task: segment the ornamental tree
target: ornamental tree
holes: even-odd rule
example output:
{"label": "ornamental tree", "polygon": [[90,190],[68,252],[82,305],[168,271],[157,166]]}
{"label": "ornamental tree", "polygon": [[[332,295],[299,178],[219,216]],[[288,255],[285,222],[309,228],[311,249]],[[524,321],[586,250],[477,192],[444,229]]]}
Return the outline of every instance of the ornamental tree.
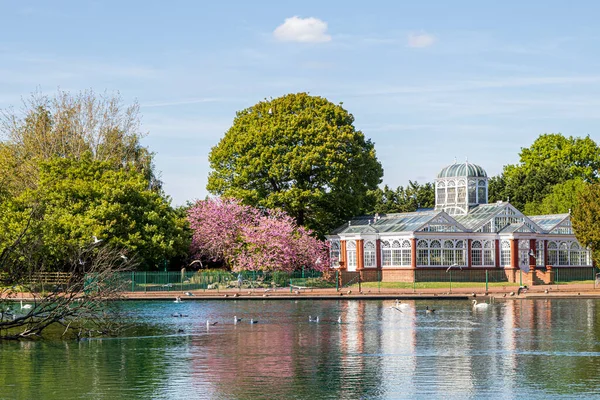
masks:
{"label": "ornamental tree", "polygon": [[232,126],[221,140],[210,152],[209,159],[212,170],[209,175],[207,190],[213,194],[240,199],[246,204],[269,209],[281,208],[301,226],[306,226],[322,235],[346,219],[365,211],[368,190],[376,189],[381,180],[383,170],[375,154],[374,144],[353,126],[354,117],[341,106],[332,103],[325,98],[299,93],[260,102],[253,106],[238,112]]}
{"label": "ornamental tree", "polygon": [[244,270],[291,271],[303,267],[319,270],[327,269],[329,265],[327,244],[313,236],[313,232],[296,224],[295,220],[280,210],[262,210],[242,204],[240,200],[229,198],[216,198],[198,202],[188,209],[188,219],[192,232],[191,252],[193,256],[221,262],[235,271]]}

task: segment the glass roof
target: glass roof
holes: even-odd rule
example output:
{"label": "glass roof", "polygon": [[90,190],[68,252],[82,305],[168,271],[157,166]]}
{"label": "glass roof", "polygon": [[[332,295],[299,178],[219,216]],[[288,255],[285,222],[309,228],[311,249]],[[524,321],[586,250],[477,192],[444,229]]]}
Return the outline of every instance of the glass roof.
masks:
{"label": "glass roof", "polygon": [[380,216],[375,222],[373,216],[360,217],[352,219],[349,224],[343,225],[332,232],[332,234],[349,233],[388,232],[413,232],[428,222],[441,212],[428,210],[409,213],[401,213],[387,214]]}
{"label": "glass roof", "polygon": [[530,216],[528,218],[531,220],[543,229],[547,231],[551,230],[553,228],[560,223],[570,215],[568,214],[554,214],[550,215],[546,215]]}
{"label": "glass roof", "polygon": [[[381,215],[377,219],[373,216],[365,216],[353,218],[349,223],[342,225],[332,232],[333,235],[339,234],[366,233],[384,233],[415,232],[444,211],[423,210],[410,213],[398,213]],[[469,208],[469,213],[465,215],[445,216],[448,221],[455,221],[470,231],[476,230],[489,221],[498,214],[505,216],[502,210],[510,204],[506,202],[500,202],[491,204],[483,204]],[[545,231],[549,231],[562,222],[570,214],[556,214],[554,215],[546,215],[525,217]],[[510,224],[502,229],[502,233],[514,232],[525,225],[532,229],[526,218],[524,222]],[[514,218],[525,218],[518,211]]]}
{"label": "glass roof", "polygon": [[438,173],[437,178],[458,177],[487,177],[487,173],[481,166],[467,162],[459,164],[455,163],[444,168]]}
{"label": "glass roof", "polygon": [[469,230],[474,229],[487,222],[503,208],[507,203],[495,203],[491,204],[482,204],[474,207],[470,209],[468,214],[464,215],[457,215],[453,216],[455,220]]}

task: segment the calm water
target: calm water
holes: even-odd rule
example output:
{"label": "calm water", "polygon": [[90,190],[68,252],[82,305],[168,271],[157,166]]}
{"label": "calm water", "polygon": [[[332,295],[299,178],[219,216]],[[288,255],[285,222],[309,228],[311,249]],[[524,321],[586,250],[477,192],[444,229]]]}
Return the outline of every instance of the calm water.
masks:
{"label": "calm water", "polygon": [[[428,398],[464,399],[499,398],[505,399],[600,398],[600,302],[595,300],[528,300],[497,303],[486,311],[473,311],[468,301],[408,302],[412,308],[400,312],[390,308],[394,301],[258,301],[138,302],[123,305],[138,321],[147,322],[155,334],[116,339],[91,340],[82,342],[20,342],[0,343],[0,399],[184,399],[207,398],[215,399]],[[435,315],[424,313],[425,305],[436,307]],[[320,316],[320,323],[308,323],[308,315]],[[172,318],[174,311],[188,314],[188,318]],[[207,331],[206,319],[219,322]],[[236,325],[232,324],[234,315],[244,319]],[[259,324],[249,325],[250,317],[259,320]],[[344,323],[336,323],[339,315]]]}

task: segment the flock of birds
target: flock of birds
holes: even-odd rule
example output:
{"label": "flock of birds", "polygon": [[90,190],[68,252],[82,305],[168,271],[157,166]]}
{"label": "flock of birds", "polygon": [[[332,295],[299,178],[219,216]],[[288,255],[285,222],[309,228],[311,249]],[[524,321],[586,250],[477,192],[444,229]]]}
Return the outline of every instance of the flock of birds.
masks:
{"label": "flock of birds", "polygon": [[[404,303],[397,299],[394,306],[390,306],[389,308],[403,313],[412,310],[412,308],[408,303]],[[490,304],[483,302],[478,302],[475,298],[472,302],[472,306],[474,310],[487,310],[490,306]],[[319,316],[314,317],[311,315],[308,316],[308,323],[319,323],[320,320]],[[426,306],[424,310],[426,314],[432,314],[436,312],[436,309]],[[218,324],[220,322],[207,320],[206,323],[207,329]],[[172,314],[172,317],[181,318],[189,316],[180,312]],[[234,316],[233,324],[236,325],[244,319]],[[248,323],[252,324],[256,324],[260,321],[251,318]],[[181,303],[182,299],[178,297],[173,301],[176,303]],[[336,323],[340,324],[343,323],[341,316],[339,316]],[[185,295],[194,295],[188,292],[187,291]],[[178,332],[182,332],[181,328]]]}
{"label": "flock of birds", "polygon": [[[406,311],[411,311],[411,306],[407,303],[402,303],[400,300],[396,300],[396,304],[388,308],[401,312]],[[490,307],[490,303],[480,302],[473,298],[472,302],[472,306],[474,310],[486,310]],[[436,309],[426,306],[424,310],[426,314],[431,314],[435,313]]]}

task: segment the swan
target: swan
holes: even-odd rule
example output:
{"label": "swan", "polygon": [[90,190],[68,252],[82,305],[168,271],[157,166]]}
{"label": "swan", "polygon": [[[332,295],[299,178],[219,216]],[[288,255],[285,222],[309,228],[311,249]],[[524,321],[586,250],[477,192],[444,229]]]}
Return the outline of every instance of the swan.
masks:
{"label": "swan", "polygon": [[255,320],[251,319],[250,322],[250,324],[257,324],[258,322],[258,320]]}
{"label": "swan", "polygon": [[176,300],[175,298],[174,303],[181,303],[182,301],[180,297],[176,297]]}
{"label": "swan", "polygon": [[488,308],[489,306],[489,304],[487,303],[478,303],[477,300],[473,300],[473,308],[479,310],[483,310]]}
{"label": "swan", "polygon": [[409,304],[407,303],[403,303],[399,300],[397,298],[396,302],[396,306],[397,308],[407,310],[411,308]]}
{"label": "swan", "polygon": [[242,321],[242,318],[237,318],[237,316],[234,316],[234,324],[238,324],[236,323]]}
{"label": "swan", "polygon": [[23,301],[22,300],[20,301],[21,309],[31,309],[32,307],[32,305],[30,304],[23,304]]}
{"label": "swan", "polygon": [[218,324],[218,321],[212,322],[211,323],[208,319],[206,322],[207,327],[210,326],[214,326]]}

